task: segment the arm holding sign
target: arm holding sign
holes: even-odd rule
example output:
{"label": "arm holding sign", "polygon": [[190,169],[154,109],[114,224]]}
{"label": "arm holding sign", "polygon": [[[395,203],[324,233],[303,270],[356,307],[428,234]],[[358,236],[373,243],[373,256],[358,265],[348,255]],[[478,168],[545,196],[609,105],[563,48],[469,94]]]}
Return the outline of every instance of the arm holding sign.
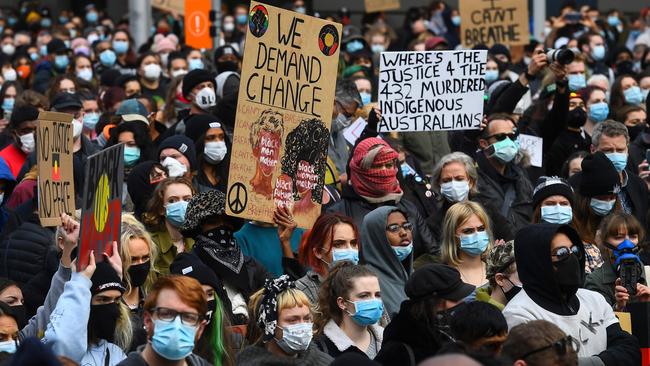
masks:
{"label": "arm holding sign", "polygon": [[566,80],[562,78],[563,73],[565,75],[563,66],[553,63],[551,66],[551,70],[555,73],[557,82],[553,106],[540,125],[541,136],[544,140],[543,145],[543,152],[546,153],[551,147],[557,138],[567,127],[567,116],[569,112],[569,93]]}

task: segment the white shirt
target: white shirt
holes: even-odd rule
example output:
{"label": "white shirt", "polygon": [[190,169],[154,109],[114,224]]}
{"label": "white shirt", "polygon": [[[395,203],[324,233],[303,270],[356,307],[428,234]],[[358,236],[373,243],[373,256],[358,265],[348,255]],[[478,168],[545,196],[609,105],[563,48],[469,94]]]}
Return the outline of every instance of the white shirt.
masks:
{"label": "white shirt", "polygon": [[607,338],[606,327],[619,322],[612,309],[601,294],[594,291],[583,289],[578,289],[577,294],[580,306],[577,314],[564,316],[550,312],[538,305],[522,290],[507,304],[503,312],[508,324],[509,329],[519,324],[534,320],[546,320],[555,324],[564,332],[579,342],[578,357],[589,357],[605,351],[607,347]]}

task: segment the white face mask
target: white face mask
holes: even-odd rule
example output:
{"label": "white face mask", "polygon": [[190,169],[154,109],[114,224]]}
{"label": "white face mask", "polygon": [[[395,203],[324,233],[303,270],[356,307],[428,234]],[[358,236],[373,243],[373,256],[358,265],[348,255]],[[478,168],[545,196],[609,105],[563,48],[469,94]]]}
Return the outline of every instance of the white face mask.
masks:
{"label": "white face mask", "polygon": [[288,354],[293,354],[307,350],[312,339],[313,333],[313,325],[310,321],[309,323],[300,323],[288,325],[281,328],[283,331],[283,336],[281,340],[276,340],[278,346]]}
{"label": "white face mask", "polygon": [[4,70],[2,74],[5,81],[14,81],[17,79],[17,75],[16,71],[12,68],[10,69],[8,69]]}
{"label": "white face mask", "polygon": [[82,121],[76,120],[78,119],[73,119],[72,124],[73,122],[73,137],[74,139],[78,138],[81,134],[82,133],[83,125]]}
{"label": "white face mask", "polygon": [[177,70],[173,70],[171,73],[172,77],[176,77],[185,75],[189,72],[185,69],[179,69]]}
{"label": "white face mask", "polygon": [[169,53],[160,53],[161,61],[164,67],[167,67],[168,63]]}
{"label": "white face mask", "polygon": [[201,109],[205,110],[216,105],[216,94],[213,88],[209,87],[205,87],[198,92],[195,97],[195,101],[196,105],[200,107]]}
{"label": "white face mask", "polygon": [[83,68],[85,69],[78,70],[76,73],[77,77],[78,77],[83,80],[88,81],[89,81],[92,79],[93,75],[92,70],[89,68]]}
{"label": "white face mask", "polygon": [[144,76],[146,79],[153,80],[158,80],[160,77],[161,71],[161,67],[157,64],[151,64],[144,66]]}
{"label": "white face mask", "polygon": [[21,150],[27,154],[31,153],[35,148],[35,141],[34,132],[23,135],[19,137],[21,144]]}
{"label": "white face mask", "polygon": [[225,32],[230,32],[234,31],[235,27],[234,23],[230,22],[226,22],[228,23],[224,23],[223,27]]}
{"label": "white face mask", "polygon": [[224,141],[218,141],[216,142],[208,142],[205,144],[204,153],[207,162],[214,164],[221,162],[225,156],[227,152],[227,147]]}
{"label": "white face mask", "polygon": [[6,44],[2,46],[2,52],[10,56],[12,56],[15,52],[15,46],[12,44]]}
{"label": "white face mask", "polygon": [[169,177],[178,177],[184,175],[187,171],[187,167],[181,163],[177,160],[171,157],[166,157],[162,163],[163,167],[167,168]]}

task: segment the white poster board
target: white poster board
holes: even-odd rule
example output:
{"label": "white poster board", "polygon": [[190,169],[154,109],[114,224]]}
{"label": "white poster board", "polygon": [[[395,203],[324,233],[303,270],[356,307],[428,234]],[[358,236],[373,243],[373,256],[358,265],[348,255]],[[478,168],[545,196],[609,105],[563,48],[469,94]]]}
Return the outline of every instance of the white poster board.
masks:
{"label": "white poster board", "polygon": [[531,161],[531,165],[537,167],[542,167],[543,159],[543,139],[540,137],[529,135],[524,134],[520,134],[518,140],[519,138],[520,149],[526,151],[530,157]]}

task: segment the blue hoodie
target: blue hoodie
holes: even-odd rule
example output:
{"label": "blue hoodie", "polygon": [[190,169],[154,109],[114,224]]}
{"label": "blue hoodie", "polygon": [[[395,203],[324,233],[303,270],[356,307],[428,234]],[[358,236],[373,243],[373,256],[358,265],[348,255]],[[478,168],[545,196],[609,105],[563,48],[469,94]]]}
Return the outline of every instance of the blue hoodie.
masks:
{"label": "blue hoodie", "polygon": [[0,181],[3,180],[5,181],[4,194],[3,198],[0,202],[0,232],[2,232],[7,221],[8,216],[8,212],[5,206],[5,202],[8,201],[10,195],[16,185],[16,181],[9,167],[2,157],[0,157]]}

